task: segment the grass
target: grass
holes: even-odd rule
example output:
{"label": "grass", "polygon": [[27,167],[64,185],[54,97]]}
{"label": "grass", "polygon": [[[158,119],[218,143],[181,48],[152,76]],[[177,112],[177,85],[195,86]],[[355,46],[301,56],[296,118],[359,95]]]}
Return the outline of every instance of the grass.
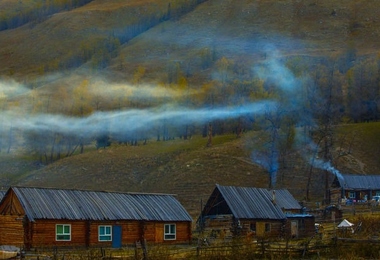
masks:
{"label": "grass", "polygon": [[380,122],[358,124],[354,124],[340,128],[339,132],[345,141],[347,146],[346,152],[349,153],[345,158],[345,159],[349,160],[350,153],[354,158],[358,158],[359,153],[361,158],[366,158],[370,160],[365,161],[353,161],[352,165],[357,164],[358,166],[357,173],[377,174],[380,170],[377,165],[377,161],[376,154],[379,154],[380,150],[380,138],[378,138],[380,135]]}

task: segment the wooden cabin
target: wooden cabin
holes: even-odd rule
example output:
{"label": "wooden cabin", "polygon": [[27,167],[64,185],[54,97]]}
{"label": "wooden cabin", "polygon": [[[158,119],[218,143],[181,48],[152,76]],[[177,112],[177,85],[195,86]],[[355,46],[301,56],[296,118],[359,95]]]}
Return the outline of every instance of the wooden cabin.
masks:
{"label": "wooden cabin", "polygon": [[199,228],[206,233],[221,234],[224,236],[241,236],[264,237],[292,237],[296,238],[300,237],[313,236],[315,229],[314,225],[315,219],[313,215],[303,214],[302,207],[287,190],[279,190],[271,191],[263,188],[241,187],[217,185],[207,201],[197,222]]}
{"label": "wooden cabin", "polygon": [[0,244],[12,245],[29,250],[32,248],[43,247],[113,247],[117,248],[137,242],[166,243],[188,243],[191,239],[192,218],[173,195],[161,194],[128,193],[44,188],[16,187],[11,187],[6,193],[0,203]]}
{"label": "wooden cabin", "polygon": [[380,175],[367,175],[345,174],[341,174],[336,176],[335,177],[331,185],[330,194],[331,202],[341,204],[363,202],[369,201],[376,196],[380,196]]}

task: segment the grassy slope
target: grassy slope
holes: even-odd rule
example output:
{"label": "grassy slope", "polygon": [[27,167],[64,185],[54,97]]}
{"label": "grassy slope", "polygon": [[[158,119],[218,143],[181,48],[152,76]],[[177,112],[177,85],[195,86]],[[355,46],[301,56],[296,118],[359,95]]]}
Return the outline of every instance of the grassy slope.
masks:
{"label": "grassy slope", "polygon": [[[215,49],[219,57],[224,56],[247,63],[260,61],[263,57],[262,53],[270,46],[274,47],[280,51],[280,55],[308,55],[312,56],[327,55],[338,55],[350,47],[356,47],[361,54],[378,53],[380,27],[379,14],[380,3],[375,1],[355,1],[357,27],[350,34],[349,27],[352,15],[353,1],[318,1],[318,4],[310,0],[299,3],[294,1],[255,1],[241,0],[238,5],[236,1],[210,0],[200,6],[193,12],[185,16],[178,21],[170,21],[160,25],[137,37],[124,47],[119,58],[115,60],[112,70],[117,70],[122,59],[126,64],[125,69],[128,73],[137,62],[150,69],[155,79],[158,73],[157,63],[172,61],[181,61],[185,63],[196,64],[201,50],[205,48]],[[335,8],[337,16],[330,15]],[[274,51],[270,49],[268,53]]]}
{"label": "grassy slope", "polygon": [[[379,17],[380,3],[374,0],[368,1],[344,1],[310,0],[299,2],[289,0],[281,1],[253,1],[209,0],[178,21],[164,23],[137,38],[132,42],[122,46],[120,54],[111,67],[112,71],[119,70],[121,58],[125,64],[123,71],[130,72],[139,64],[146,66],[154,75],[160,72],[163,62],[170,60],[179,60],[192,63],[197,62],[196,57],[201,49],[205,47],[215,48],[221,56],[238,57],[255,61],[261,58],[257,52],[262,50],[266,44],[273,44],[287,55],[295,54],[314,55],[339,53],[350,45],[358,48],[361,53],[369,53],[378,52],[380,25]],[[28,25],[12,30],[0,32],[0,74],[8,74],[11,68],[20,77],[28,73],[38,73],[44,65],[52,63],[70,53],[78,51],[83,43],[93,43],[114,29],[119,29],[134,23],[138,17],[144,17],[144,12],[148,13],[166,12],[168,1],[129,1],[110,0],[106,1],[94,1],[89,4],[71,11],[55,14],[45,21],[34,26]],[[356,23],[354,33],[349,33],[349,23],[355,19]],[[335,8],[337,16],[330,15]],[[354,7],[358,12],[353,12]]]}
{"label": "grassy slope", "polygon": [[[247,134],[243,138],[237,139],[233,136],[219,136],[214,138],[212,147],[205,148],[206,139],[198,137],[188,140],[177,140],[165,142],[150,141],[147,145],[131,146],[114,146],[110,148],[93,151],[57,162],[42,169],[31,173],[29,177],[17,182],[23,185],[74,188],[132,191],[174,193],[194,216],[199,213],[200,199],[206,200],[216,183],[228,185],[267,187],[268,183],[268,175],[260,166],[253,164],[250,158],[250,150],[247,145],[252,136]],[[342,173],[369,173],[376,174],[380,172],[380,160],[371,152],[379,151],[380,141],[374,137],[380,135],[380,123],[350,125],[343,128],[341,132],[355,132],[350,154],[341,157],[337,167]],[[290,190],[301,201],[305,195],[306,180],[309,166],[297,156],[288,157],[289,167],[281,170],[278,176],[278,188],[284,187]],[[312,179],[312,200],[320,200],[323,195],[320,183],[323,183],[323,175],[321,171],[314,169]],[[346,143],[343,147],[346,151],[348,147]]]}
{"label": "grassy slope", "polygon": [[94,1],[86,5],[67,12],[63,12],[52,15],[46,20],[41,23],[35,24],[29,24],[12,30],[0,31],[0,62],[2,66],[0,69],[0,74],[7,74],[11,67],[16,75],[24,77],[30,73],[41,73],[41,67],[66,57],[68,53],[73,53],[80,54],[81,48],[84,44],[95,44],[99,39],[103,39],[111,35],[113,29],[119,29],[133,24],[142,17],[144,12],[154,12],[158,13],[167,11],[167,1],[154,1],[150,0],[138,1],[132,1],[109,0],[105,1]]}
{"label": "grassy slope", "polygon": [[[114,59],[106,73],[123,72],[124,78],[130,78],[130,74],[140,64],[147,68],[148,77],[157,81],[164,77],[167,62],[178,61],[189,62],[191,68],[196,69],[200,51],[204,48],[214,48],[218,55],[253,63],[263,58],[261,51],[269,42],[281,50],[283,55],[301,54],[314,56],[340,53],[348,47],[350,41],[362,53],[377,53],[380,39],[379,2],[375,0],[361,1],[331,1],[323,0],[289,1],[209,0],[179,20],[163,23],[122,46],[118,57]],[[57,162],[38,171],[34,171],[22,182],[13,177],[15,171],[17,176],[38,167],[26,161],[12,171],[11,159],[4,159],[3,164],[10,179],[7,183],[76,188],[176,193],[189,211],[196,216],[202,198],[206,199],[216,183],[228,185],[240,185],[266,187],[269,180],[264,170],[250,162],[246,139],[220,137],[219,144],[215,138],[213,147],[205,148],[206,140],[196,138],[190,141],[153,142],[146,146],[131,147],[117,146],[104,150],[93,151]],[[132,1],[100,0],[74,10],[54,15],[42,23],[32,27],[28,25],[12,30],[0,32],[0,73],[7,75],[12,67],[17,76],[35,75],[39,67],[72,51],[77,51],[83,41],[94,42],[106,30],[120,27],[121,17],[132,17],[137,11],[125,5]],[[349,126],[346,131],[354,141],[350,154],[339,158],[338,167],[342,172],[378,173],[380,169],[378,157],[379,123]],[[296,158],[290,158],[291,166],[280,174],[279,185],[290,189],[299,199],[303,199],[308,166]],[[353,14],[351,8],[354,3],[358,11],[356,15],[357,27],[350,35],[348,27]],[[323,176],[316,170],[312,178],[314,183],[322,182]],[[313,187],[313,198],[320,199],[320,190],[317,185]],[[166,11],[167,1],[151,1]],[[337,16],[331,16],[332,9],[336,9]],[[350,135],[354,132],[359,134],[354,138]],[[131,2],[145,4],[140,0]],[[45,86],[44,91],[48,90],[49,86]]]}

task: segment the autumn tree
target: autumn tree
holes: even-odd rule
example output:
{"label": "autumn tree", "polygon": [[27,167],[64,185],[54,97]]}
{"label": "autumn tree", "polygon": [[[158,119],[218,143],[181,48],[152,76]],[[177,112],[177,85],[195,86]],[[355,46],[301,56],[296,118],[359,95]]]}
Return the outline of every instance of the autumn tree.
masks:
{"label": "autumn tree", "polygon": [[[181,98],[180,102],[183,106],[188,108],[193,106],[192,105],[192,96],[190,92],[190,88],[186,77],[182,75],[179,79],[178,84],[178,90],[180,94]],[[191,130],[192,126],[187,122],[184,122],[180,124],[182,129],[180,132],[180,136],[184,138],[183,139],[187,140],[191,135]],[[186,119],[182,119],[180,120],[184,120]]]}
{"label": "autumn tree", "polygon": [[133,84],[139,86],[146,72],[146,68],[140,65],[136,68],[136,69],[133,75]]}
{"label": "autumn tree", "polygon": [[[73,91],[73,99],[72,114],[78,117],[83,117],[87,116],[92,113],[93,109],[91,105],[91,98],[92,100],[89,90],[89,81],[85,78]],[[83,153],[85,143],[88,142],[90,133],[83,132],[81,133],[77,133],[79,137],[79,141],[80,153]]]}

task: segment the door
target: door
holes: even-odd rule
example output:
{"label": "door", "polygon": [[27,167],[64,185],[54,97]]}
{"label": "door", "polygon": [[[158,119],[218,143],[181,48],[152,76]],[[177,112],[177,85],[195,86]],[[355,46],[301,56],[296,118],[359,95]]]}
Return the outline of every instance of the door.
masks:
{"label": "door", "polygon": [[112,247],[115,248],[121,248],[122,244],[122,230],[121,226],[113,226],[112,229]]}
{"label": "door", "polygon": [[265,223],[261,222],[257,222],[256,225],[256,232],[257,236],[264,236],[265,234]]}
{"label": "door", "polygon": [[293,238],[297,238],[298,236],[298,221],[291,221],[291,237]]}

